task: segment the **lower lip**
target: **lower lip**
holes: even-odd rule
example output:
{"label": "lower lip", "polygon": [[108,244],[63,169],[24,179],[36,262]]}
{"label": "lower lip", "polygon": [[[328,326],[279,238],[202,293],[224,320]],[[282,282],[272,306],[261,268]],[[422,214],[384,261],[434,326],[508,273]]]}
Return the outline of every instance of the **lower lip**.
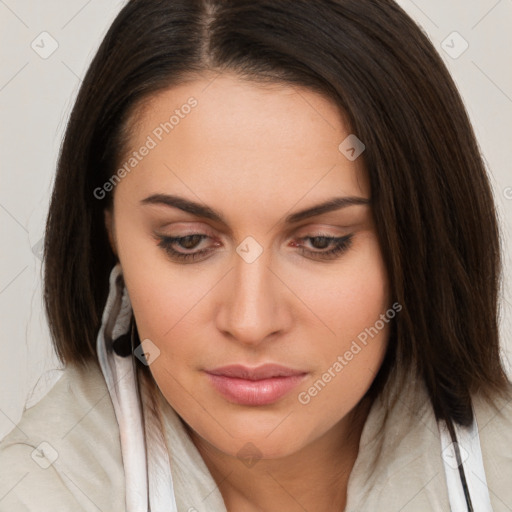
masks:
{"label": "lower lip", "polygon": [[206,373],[215,389],[229,401],[241,405],[251,405],[255,406],[271,404],[283,397],[299,384],[305,378],[305,374],[283,377],[277,377],[259,380],[249,380]]}

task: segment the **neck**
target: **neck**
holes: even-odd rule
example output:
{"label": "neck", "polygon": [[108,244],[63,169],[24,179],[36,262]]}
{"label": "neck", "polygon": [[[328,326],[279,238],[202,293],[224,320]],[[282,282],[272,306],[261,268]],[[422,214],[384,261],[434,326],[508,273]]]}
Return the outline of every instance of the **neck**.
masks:
{"label": "neck", "polygon": [[220,451],[198,435],[187,426],[187,430],[219,488],[228,512],[254,512],[259,511],[272,512],[285,510],[291,512],[308,510],[309,512],[331,510],[344,510],[346,502],[349,476],[357,457],[361,433],[371,406],[370,399],[364,398],[358,406],[328,431],[296,452],[277,459],[261,459],[248,468],[237,458]]}

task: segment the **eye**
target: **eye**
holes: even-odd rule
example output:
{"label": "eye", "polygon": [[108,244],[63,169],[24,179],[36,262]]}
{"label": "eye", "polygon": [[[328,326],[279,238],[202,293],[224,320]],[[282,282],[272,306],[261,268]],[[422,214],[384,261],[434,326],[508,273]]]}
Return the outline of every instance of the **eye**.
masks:
{"label": "eye", "polygon": [[[184,263],[192,262],[201,259],[221,245],[219,242],[214,242],[213,246],[191,252],[183,252],[188,250],[190,251],[196,248],[202,241],[211,237],[205,234],[199,233],[195,233],[184,236],[176,237],[157,235],[158,245],[173,259]],[[328,260],[334,259],[340,256],[351,246],[353,233],[342,237],[334,237],[321,234],[317,234],[319,235],[303,237],[297,240],[302,241],[309,241],[317,250],[309,249],[295,242],[292,245],[298,247],[301,253],[312,258]],[[324,249],[331,247],[328,251]]]}
{"label": "eye", "polygon": [[[313,246],[320,250],[313,250],[307,249],[302,246],[299,246],[301,252],[309,257],[329,260],[330,259],[335,259],[348,250],[352,243],[353,233],[342,237],[334,237],[321,234],[314,236],[303,237],[299,240],[309,240]],[[321,250],[328,247],[332,248],[328,250]]]}
{"label": "eye", "polygon": [[158,236],[159,241],[158,246],[164,249],[172,259],[180,260],[185,262],[194,261],[201,258],[213,250],[212,248],[203,249],[195,252],[188,253],[177,250],[173,247],[177,245],[187,250],[193,249],[203,240],[210,237],[205,234],[194,233],[189,235],[178,237]]}

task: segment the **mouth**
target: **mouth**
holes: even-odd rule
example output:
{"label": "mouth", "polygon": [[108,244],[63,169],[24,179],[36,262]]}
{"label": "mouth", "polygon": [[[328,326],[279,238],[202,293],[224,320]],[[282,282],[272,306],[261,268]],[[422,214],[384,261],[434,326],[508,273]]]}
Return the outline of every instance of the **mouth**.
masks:
{"label": "mouth", "polygon": [[230,402],[242,405],[258,406],[272,404],[282,398],[306,378],[307,372],[273,364],[267,364],[257,367],[251,368],[240,365],[231,365],[204,371],[214,389]]}

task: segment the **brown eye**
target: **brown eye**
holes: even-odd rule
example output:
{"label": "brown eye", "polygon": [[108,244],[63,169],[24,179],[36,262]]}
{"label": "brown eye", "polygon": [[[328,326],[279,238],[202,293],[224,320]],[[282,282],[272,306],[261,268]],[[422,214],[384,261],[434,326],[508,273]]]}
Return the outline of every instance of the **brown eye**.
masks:
{"label": "brown eye", "polygon": [[[301,252],[314,258],[327,259],[334,259],[346,251],[351,246],[353,235],[350,234],[342,237],[333,237],[321,235],[310,237],[304,237],[299,240],[310,240],[315,249],[319,249],[318,251],[314,251],[301,247]],[[333,246],[333,248],[327,251],[321,250],[331,246]]]}
{"label": "brown eye", "polygon": [[195,235],[190,235],[183,237],[177,238],[176,240],[180,245],[186,249],[194,249],[197,244],[203,239],[203,235],[193,234]]}
{"label": "brown eye", "polygon": [[[212,238],[205,234],[197,233],[179,237],[171,237],[157,234],[158,246],[165,250],[172,259],[183,262],[192,262],[201,259],[211,252],[220,245],[218,242],[207,248],[188,253],[181,250],[193,250],[205,239]],[[315,251],[299,245],[300,253],[312,258],[328,260],[334,259],[348,250],[351,245],[353,234],[340,237],[334,237],[322,235],[306,237],[301,237],[301,241],[309,241]],[[324,250],[331,246],[333,249]]]}
{"label": "brown eye", "polygon": [[156,236],[159,241],[158,246],[164,249],[169,256],[173,259],[186,262],[193,261],[202,257],[211,252],[212,248],[204,249],[190,253],[183,252],[177,249],[181,248],[187,250],[191,250],[197,247],[201,241],[207,238],[211,238],[207,235],[198,233],[180,237]]}

